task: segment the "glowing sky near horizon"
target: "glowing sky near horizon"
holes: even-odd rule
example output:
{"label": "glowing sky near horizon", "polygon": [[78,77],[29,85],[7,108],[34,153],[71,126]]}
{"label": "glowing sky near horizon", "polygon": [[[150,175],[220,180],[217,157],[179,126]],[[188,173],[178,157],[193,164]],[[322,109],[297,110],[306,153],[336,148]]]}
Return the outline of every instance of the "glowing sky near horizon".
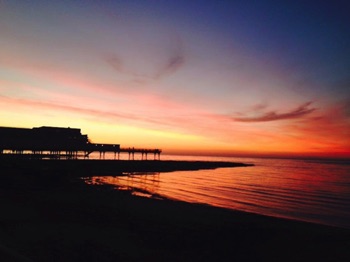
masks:
{"label": "glowing sky near horizon", "polygon": [[261,153],[276,154],[280,153],[343,156],[350,157],[350,28],[349,7],[346,1],[263,1],[105,1],[39,1],[1,0],[0,8],[0,126],[34,127],[43,125],[81,128],[94,142],[119,143],[123,146],[148,147],[161,147],[165,152],[242,154]]}

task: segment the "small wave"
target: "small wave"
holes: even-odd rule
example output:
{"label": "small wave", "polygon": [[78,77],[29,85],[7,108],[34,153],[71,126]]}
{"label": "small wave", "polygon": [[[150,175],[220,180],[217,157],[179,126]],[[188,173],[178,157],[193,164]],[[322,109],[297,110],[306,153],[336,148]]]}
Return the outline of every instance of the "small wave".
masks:
{"label": "small wave", "polygon": [[[247,168],[223,168],[212,170],[186,171],[148,175],[133,174],[129,176],[110,179],[109,182],[119,184],[119,186],[131,186],[153,195],[164,196],[168,198],[191,202],[202,203],[272,216],[282,217],[350,228],[350,177],[350,160],[323,160],[259,159],[250,159],[256,166]],[[103,183],[103,179],[95,179],[99,183]]]}

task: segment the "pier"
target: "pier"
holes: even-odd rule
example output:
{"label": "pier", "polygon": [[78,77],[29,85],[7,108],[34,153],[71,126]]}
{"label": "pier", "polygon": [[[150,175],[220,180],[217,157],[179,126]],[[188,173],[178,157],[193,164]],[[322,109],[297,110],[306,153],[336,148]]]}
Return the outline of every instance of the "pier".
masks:
{"label": "pier", "polygon": [[161,149],[152,149],[129,147],[121,148],[119,144],[91,143],[87,135],[82,135],[79,128],[44,127],[32,128],[33,129],[23,128],[0,127],[0,158],[9,157],[27,159],[78,159],[78,157],[85,159],[89,159],[90,154],[98,151],[100,159],[105,159],[106,153],[114,153],[114,160],[119,160],[121,152],[128,154],[128,160],[135,160],[135,154],[140,154],[142,160],[149,160],[148,155],[153,155],[153,160],[160,160]]}
{"label": "pier", "polygon": [[84,150],[84,157],[89,159],[89,155],[93,152],[99,152],[100,159],[105,159],[105,154],[108,153],[113,153],[114,155],[114,159],[120,160],[120,154],[123,153],[127,153],[128,155],[128,160],[135,160],[135,154],[141,154],[141,160],[149,160],[148,155],[153,155],[153,159],[156,160],[160,160],[160,155],[162,151],[161,149],[154,149],[138,148],[130,147],[126,148],[122,148],[121,149],[119,145],[109,144],[89,144],[88,146],[88,150]]}

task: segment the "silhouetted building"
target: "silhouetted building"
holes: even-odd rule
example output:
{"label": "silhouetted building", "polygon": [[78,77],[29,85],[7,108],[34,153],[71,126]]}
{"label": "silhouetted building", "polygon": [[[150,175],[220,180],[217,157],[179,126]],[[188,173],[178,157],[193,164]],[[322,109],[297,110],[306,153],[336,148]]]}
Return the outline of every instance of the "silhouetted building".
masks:
{"label": "silhouetted building", "polygon": [[82,135],[80,129],[74,128],[46,127],[36,127],[31,129],[25,128],[0,127],[0,150],[9,150],[22,151],[26,150],[39,151],[61,151],[84,150],[84,147],[89,143],[87,135]]}
{"label": "silhouetted building", "polygon": [[147,154],[154,154],[154,159],[159,158],[162,150],[158,149],[130,148],[120,148],[119,144],[90,143],[87,135],[81,134],[81,130],[77,128],[72,128],[50,127],[44,126],[42,127],[35,127],[31,129],[27,128],[0,127],[0,154],[4,157],[29,158],[64,158],[69,159],[78,157],[78,153],[86,158],[93,152],[100,152],[100,158],[104,158],[106,152],[110,152],[114,153],[114,158],[118,157],[121,152],[129,154],[129,159],[134,160],[135,153],[140,153],[142,158],[147,160]]}

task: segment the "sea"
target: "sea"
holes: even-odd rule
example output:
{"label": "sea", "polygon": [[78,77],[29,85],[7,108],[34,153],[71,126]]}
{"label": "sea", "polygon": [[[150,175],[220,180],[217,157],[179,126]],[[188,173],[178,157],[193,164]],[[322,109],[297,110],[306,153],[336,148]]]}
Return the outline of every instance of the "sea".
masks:
{"label": "sea", "polygon": [[126,173],[122,176],[97,176],[89,179],[87,183],[98,184],[110,184],[121,190],[131,190],[134,194],[149,197],[165,198],[195,203],[199,203],[236,210],[265,215],[334,226],[350,229],[350,159],[293,159],[259,158],[215,157],[162,155],[162,160],[217,161],[228,161],[246,163],[255,165],[246,167],[222,168],[210,170],[182,171],[155,173]]}

